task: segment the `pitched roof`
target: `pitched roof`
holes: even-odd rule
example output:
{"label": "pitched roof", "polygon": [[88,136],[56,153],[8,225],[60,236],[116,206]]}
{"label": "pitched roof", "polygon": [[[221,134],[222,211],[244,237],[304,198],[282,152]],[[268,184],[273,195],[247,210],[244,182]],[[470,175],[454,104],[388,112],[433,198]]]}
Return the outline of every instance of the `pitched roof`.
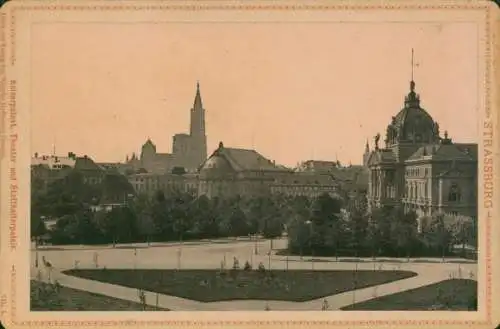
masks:
{"label": "pitched roof", "polygon": [[77,170],[91,170],[102,171],[102,168],[99,166],[91,159],[87,156],[82,156],[84,157],[77,157],[75,163],[74,168]]}
{"label": "pitched roof", "polygon": [[388,163],[392,163],[396,162],[396,159],[392,150],[386,149],[380,149],[375,151],[374,151],[370,154],[368,162],[369,164]]}
{"label": "pitched roof", "polygon": [[221,149],[222,153],[230,163],[232,167],[236,170],[285,170],[277,166],[270,160],[266,158],[254,150],[247,149],[231,148],[227,148],[225,147]]}
{"label": "pitched roof", "polygon": [[352,167],[339,168],[331,172],[331,175],[335,181],[336,180],[345,184],[356,185],[354,186],[364,187],[368,185],[368,178],[369,176],[367,168],[360,166],[350,166]]}
{"label": "pitched roof", "polygon": [[452,168],[448,170],[439,174],[438,176],[441,177],[457,177],[462,176],[463,172],[457,168]]}
{"label": "pitched roof", "polygon": [[413,154],[409,157],[407,161],[416,160],[420,159],[425,156],[429,156],[433,160],[477,160],[477,144],[435,144],[433,145],[426,145],[421,147]]}

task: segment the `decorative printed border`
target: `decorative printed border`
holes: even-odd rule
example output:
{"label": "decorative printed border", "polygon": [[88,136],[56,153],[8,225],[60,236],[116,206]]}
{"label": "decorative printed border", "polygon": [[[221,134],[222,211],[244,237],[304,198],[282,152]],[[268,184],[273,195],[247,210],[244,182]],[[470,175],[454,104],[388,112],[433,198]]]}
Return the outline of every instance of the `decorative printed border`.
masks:
{"label": "decorative printed border", "polygon": [[[490,96],[491,90],[492,57],[491,50],[492,37],[491,24],[491,7],[484,3],[438,4],[434,5],[413,3],[403,4],[292,4],[236,4],[232,3],[224,4],[170,4],[148,5],[124,4],[72,5],[59,4],[51,5],[18,5],[15,1],[9,13],[10,24],[9,28],[10,46],[10,52],[9,63],[12,68],[16,63],[16,16],[18,11],[169,11],[314,11],[332,11],[355,10],[360,11],[381,10],[480,10],[485,12],[485,59],[486,63],[484,80],[486,97],[485,102],[485,123],[493,124],[492,111]],[[429,326],[455,326],[492,325],[492,232],[493,202],[485,213],[486,237],[486,292],[485,296],[486,320],[482,321],[464,320],[367,320],[295,321],[287,320],[257,321],[253,320],[245,321],[185,321],[153,320],[137,321],[133,320],[119,321],[114,320],[100,321],[87,320],[83,321],[33,321],[18,321],[16,317],[17,309],[15,301],[17,296],[16,287],[17,274],[15,264],[10,268],[10,282],[11,286],[9,319],[11,324],[17,327],[24,326],[44,327],[77,326],[93,327],[98,326],[126,326],[130,327],[157,326],[161,325],[189,327],[214,326],[269,326],[273,325],[282,326],[351,326],[355,325],[364,326]],[[2,295],[2,307],[4,304],[5,295]],[[492,140],[487,146],[492,149]],[[9,84],[6,80],[5,87]],[[483,138],[483,148],[485,143]]]}

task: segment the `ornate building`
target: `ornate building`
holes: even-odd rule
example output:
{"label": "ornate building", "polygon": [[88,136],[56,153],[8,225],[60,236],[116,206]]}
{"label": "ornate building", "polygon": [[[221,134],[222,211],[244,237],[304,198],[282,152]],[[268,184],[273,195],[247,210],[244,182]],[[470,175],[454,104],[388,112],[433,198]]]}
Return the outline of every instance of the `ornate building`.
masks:
{"label": "ornate building", "polygon": [[380,134],[375,135],[375,149],[371,152],[367,143],[363,159],[365,165],[369,170],[368,204],[369,208],[391,205],[403,204],[406,210],[415,210],[420,217],[429,216],[437,212],[453,215],[461,215],[473,218],[477,217],[477,144],[454,143],[446,131],[441,138],[438,123],[434,121],[427,111],[420,106],[420,97],[415,91],[415,83],[412,79],[410,86],[410,91],[405,100],[403,109],[392,119],[386,130],[385,149],[379,146]]}
{"label": "ornate building", "polygon": [[142,145],[140,157],[136,157],[135,152],[129,160],[127,155],[126,164],[129,169],[136,171],[142,168],[150,173],[159,174],[165,174],[170,172],[175,167],[183,167],[189,172],[195,172],[207,156],[207,140],[205,128],[205,110],[203,107],[199,83],[197,83],[197,88],[193,106],[190,113],[190,134],[181,133],[173,135],[172,153],[158,153],[155,144],[149,139]]}

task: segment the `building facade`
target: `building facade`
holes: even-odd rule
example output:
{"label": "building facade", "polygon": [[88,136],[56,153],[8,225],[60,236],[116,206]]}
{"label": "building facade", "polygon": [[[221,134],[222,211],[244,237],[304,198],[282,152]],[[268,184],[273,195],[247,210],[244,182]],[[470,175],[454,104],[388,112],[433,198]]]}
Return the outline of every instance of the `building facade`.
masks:
{"label": "building facade", "polygon": [[170,173],[165,174],[145,173],[140,173],[127,176],[129,182],[132,186],[137,194],[145,194],[149,196],[154,196],[158,191],[162,191],[166,196],[176,193],[188,193],[196,195],[198,190],[198,180],[197,175],[188,173],[183,175],[172,174]]}
{"label": "building facade", "polygon": [[386,130],[385,147],[379,147],[380,133],[375,136],[374,150],[370,151],[367,143],[363,157],[363,161],[369,172],[368,187],[368,205],[370,209],[387,205],[403,205],[406,210],[414,210],[419,217],[430,216],[436,212],[452,215],[460,215],[473,218],[477,217],[477,144],[454,143],[445,131],[444,138],[440,136],[439,125],[420,104],[420,97],[415,91],[415,82],[411,80],[409,93],[405,99],[404,106],[391,121]]}
{"label": "building facade", "polygon": [[308,172],[298,172],[277,164],[263,156],[255,150],[232,148],[225,147],[221,141],[220,145],[203,164],[199,173],[198,195],[205,195],[210,198],[215,197],[230,197],[236,195],[247,197],[264,196],[269,196],[273,194],[280,194],[290,196],[304,196],[312,198],[325,193],[336,196],[338,186],[331,175]]}

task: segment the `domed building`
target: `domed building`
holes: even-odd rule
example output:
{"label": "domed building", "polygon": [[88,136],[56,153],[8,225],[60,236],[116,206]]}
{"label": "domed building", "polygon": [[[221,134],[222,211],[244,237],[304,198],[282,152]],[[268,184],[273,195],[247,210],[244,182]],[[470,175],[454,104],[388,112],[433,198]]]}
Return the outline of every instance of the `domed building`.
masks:
{"label": "domed building", "polygon": [[405,98],[404,107],[392,119],[386,130],[385,147],[380,147],[380,133],[375,136],[375,147],[371,152],[367,142],[363,156],[364,164],[369,170],[368,204],[370,209],[387,205],[396,205],[403,204],[406,210],[414,210],[420,217],[429,216],[437,212],[453,215],[460,215],[472,218],[477,218],[477,172],[478,168],[477,159],[477,144],[454,143],[446,131],[441,138],[438,124],[420,104],[420,97],[415,91],[415,81],[410,82],[410,91]]}

